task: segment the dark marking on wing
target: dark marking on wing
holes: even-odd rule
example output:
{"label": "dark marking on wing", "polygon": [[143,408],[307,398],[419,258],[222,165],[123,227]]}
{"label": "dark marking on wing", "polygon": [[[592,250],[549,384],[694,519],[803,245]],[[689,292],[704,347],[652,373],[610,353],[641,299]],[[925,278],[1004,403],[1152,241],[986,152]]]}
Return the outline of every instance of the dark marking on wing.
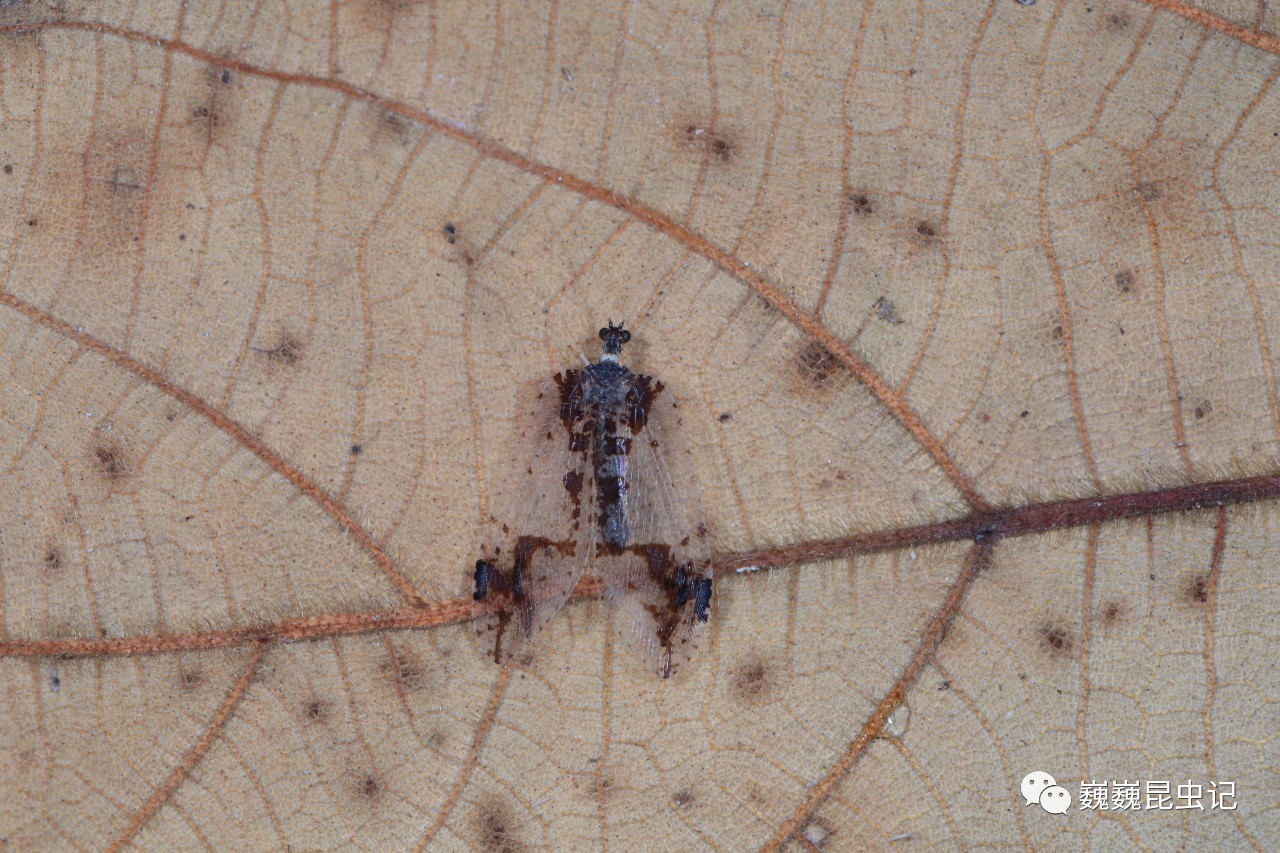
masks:
{"label": "dark marking on wing", "polygon": [[571,434],[575,432],[575,426],[581,422],[585,413],[583,397],[583,372],[578,370],[568,370],[555,375],[554,379],[559,388],[561,394],[560,417],[565,429]]}
{"label": "dark marking on wing", "polygon": [[[503,571],[494,560],[477,560],[474,576],[475,584],[474,601],[486,603],[490,612],[496,617],[493,657],[498,664],[503,661],[512,645],[507,635],[513,616],[518,617],[518,629],[525,640],[533,637],[537,607],[545,603],[529,593],[525,586],[532,580],[535,589],[546,585],[548,577],[541,565],[553,551],[565,557],[575,557],[577,543],[572,539],[556,542],[540,536],[525,535],[519,537],[513,550],[513,561],[509,571]],[[559,608],[561,601],[553,605]]]}
{"label": "dark marking on wing", "polygon": [[630,429],[633,436],[647,425],[654,400],[665,389],[663,383],[649,376],[636,374],[633,378],[630,391],[627,395],[621,421]]}
{"label": "dark marking on wing", "polygon": [[566,473],[563,479],[563,484],[573,503],[573,517],[576,521],[580,516],[581,495],[585,479],[581,471],[571,471]]}
{"label": "dark marking on wing", "polygon": [[632,545],[627,550],[643,559],[649,576],[665,594],[666,602],[647,604],[646,608],[657,626],[655,633],[659,646],[666,651],[667,668],[662,677],[668,677],[671,653],[673,652],[676,632],[684,621],[684,611],[690,600],[694,601],[695,618],[700,622],[706,622],[712,593],[712,578],[695,575],[697,568],[691,563],[673,567],[671,546],[659,543]]}

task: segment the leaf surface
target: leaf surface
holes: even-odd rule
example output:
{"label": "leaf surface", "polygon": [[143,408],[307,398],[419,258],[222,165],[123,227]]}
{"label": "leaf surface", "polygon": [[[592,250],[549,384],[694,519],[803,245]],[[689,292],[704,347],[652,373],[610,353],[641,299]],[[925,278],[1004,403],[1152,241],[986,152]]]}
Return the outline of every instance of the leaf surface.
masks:
{"label": "leaf surface", "polygon": [[[857,849],[887,845],[1273,848],[1280,840],[1278,722],[1280,403],[1277,399],[1277,41],[1273,11],[1244,4],[1152,2],[920,4],[466,5],[387,0],[308,4],[0,3],[0,802],[0,844],[16,849],[320,847]],[[697,460],[718,578],[711,622],[695,658],[664,682],[619,644],[592,583],[542,631],[530,654],[498,667],[471,643],[469,590],[489,498],[511,470],[518,389],[597,353],[596,330],[610,317],[636,330],[626,360],[674,389]],[[1047,770],[1078,799],[1082,781],[1163,780],[1204,785],[1206,810],[1046,813],[1019,798],[1020,779]],[[1212,781],[1235,784],[1235,811],[1208,809]]]}

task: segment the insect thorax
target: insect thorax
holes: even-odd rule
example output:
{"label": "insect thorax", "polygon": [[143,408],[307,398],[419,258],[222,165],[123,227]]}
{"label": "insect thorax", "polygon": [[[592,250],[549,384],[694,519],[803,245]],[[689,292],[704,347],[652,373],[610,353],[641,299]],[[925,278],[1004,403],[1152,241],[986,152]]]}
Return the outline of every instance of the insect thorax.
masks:
{"label": "insect thorax", "polygon": [[[598,363],[589,364],[586,368],[586,372],[592,383],[597,386],[599,391],[606,393],[615,389],[625,392],[625,379],[632,375],[630,370],[616,361],[602,361]],[[589,391],[589,396],[594,392]]]}

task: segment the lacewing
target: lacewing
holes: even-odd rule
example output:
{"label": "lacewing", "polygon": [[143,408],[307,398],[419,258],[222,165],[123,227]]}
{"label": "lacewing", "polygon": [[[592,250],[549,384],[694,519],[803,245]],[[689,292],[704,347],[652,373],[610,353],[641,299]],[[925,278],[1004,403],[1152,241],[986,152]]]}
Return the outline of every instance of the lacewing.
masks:
{"label": "lacewing", "polygon": [[631,333],[613,322],[598,332],[604,344],[600,361],[579,369],[562,371],[546,381],[521,426],[517,475],[498,484],[482,558],[474,566],[473,620],[482,646],[499,664],[520,652],[565,603],[588,565],[596,573],[619,634],[660,677],[667,678],[692,654],[708,618],[712,592],[710,553],[691,452],[684,441],[678,404],[660,380],[630,371],[618,358]]}

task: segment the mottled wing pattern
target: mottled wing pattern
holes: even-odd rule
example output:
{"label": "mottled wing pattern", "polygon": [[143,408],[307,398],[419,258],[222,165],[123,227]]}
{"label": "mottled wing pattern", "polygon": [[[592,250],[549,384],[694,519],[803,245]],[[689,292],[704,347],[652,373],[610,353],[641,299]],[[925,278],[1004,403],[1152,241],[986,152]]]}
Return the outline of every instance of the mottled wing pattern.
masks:
{"label": "mottled wing pattern", "polygon": [[673,674],[695,649],[707,619],[711,593],[710,547],[702,514],[697,478],[691,451],[683,435],[679,408],[672,394],[654,377],[632,374],[623,410],[617,420],[618,439],[630,441],[624,481],[628,543],[625,548],[612,547],[596,532],[595,572],[613,609],[616,630],[656,673],[665,678]]}
{"label": "mottled wing pattern", "polygon": [[593,424],[584,414],[584,373],[571,369],[546,380],[520,428],[517,473],[508,480],[493,484],[493,498],[483,557],[476,562],[473,608],[474,623],[482,649],[500,663],[517,654],[560,609],[574,588],[590,555],[592,533],[591,492],[587,478]]}

